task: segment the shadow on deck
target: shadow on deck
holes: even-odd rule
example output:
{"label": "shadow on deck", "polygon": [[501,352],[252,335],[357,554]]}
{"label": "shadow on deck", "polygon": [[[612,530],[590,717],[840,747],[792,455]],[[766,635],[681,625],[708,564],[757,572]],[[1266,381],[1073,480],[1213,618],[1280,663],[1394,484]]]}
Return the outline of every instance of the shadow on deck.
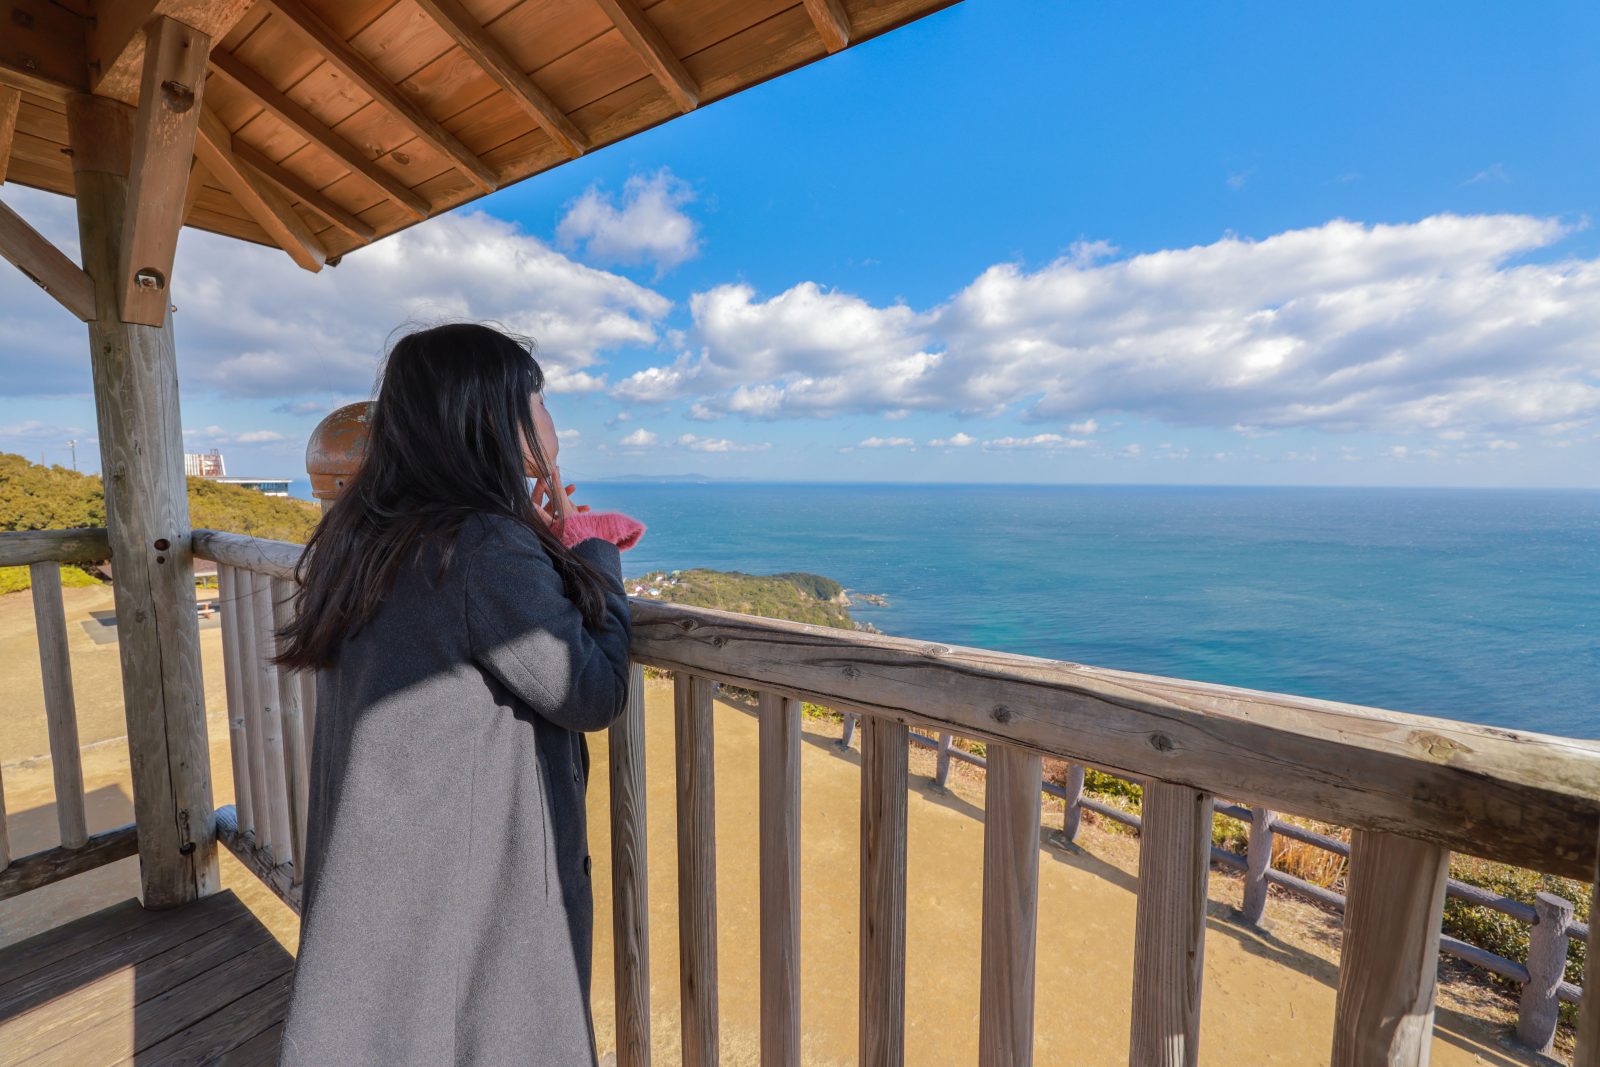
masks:
{"label": "shadow on deck", "polygon": [[129,900],[0,950],[0,1061],[17,1065],[130,1063],[145,1067],[169,1064],[271,1065],[276,1059],[294,960],[269,930],[231,890],[179,908],[154,913]]}

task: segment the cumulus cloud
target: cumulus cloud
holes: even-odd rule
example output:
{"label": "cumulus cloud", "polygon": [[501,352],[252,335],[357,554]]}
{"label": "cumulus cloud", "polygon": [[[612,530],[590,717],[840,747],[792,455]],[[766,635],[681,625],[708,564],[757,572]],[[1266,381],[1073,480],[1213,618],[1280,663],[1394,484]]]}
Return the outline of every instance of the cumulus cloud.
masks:
{"label": "cumulus cloud", "polygon": [[945,303],[921,311],[900,303],[883,306],[808,281],[764,300],[747,285],[722,285],[692,298],[694,354],[638,372],[618,385],[625,395],[693,399],[698,411],[766,419],[901,409],[994,415],[1007,411],[1086,435],[1109,412],[1149,417],[1180,425],[1241,426],[1256,434],[1297,427],[1337,431],[1498,433],[1572,428],[1600,419],[1600,260],[1552,254],[1571,229],[1555,220],[1513,215],[1437,215],[1410,224],[1370,225],[1341,220],[1256,241],[1230,235],[1207,245],[1120,257],[1104,243],[1086,244],[1036,271],[1011,263],[990,267]]}
{"label": "cumulus cloud", "polygon": [[937,438],[927,441],[928,447],[968,447],[977,442],[977,438],[962,432],[958,432],[946,438]]}
{"label": "cumulus cloud", "polygon": [[888,437],[888,438],[873,436],[860,441],[858,447],[865,448],[878,448],[911,447],[915,445],[915,441],[908,437]]}
{"label": "cumulus cloud", "polygon": [[652,431],[640,427],[621,439],[620,444],[627,447],[645,447],[652,446],[658,443],[659,437]]}
{"label": "cumulus cloud", "polygon": [[225,429],[217,424],[200,429],[186,429],[181,432],[187,443],[209,447],[226,444],[262,444],[284,441],[288,439],[285,435],[277,431],[264,429],[242,431]]}
{"label": "cumulus cloud", "polygon": [[661,274],[699,254],[698,225],[681,209],[694,200],[693,190],[665,168],[654,175],[631,177],[625,185],[619,202],[593,185],[572,203],[557,227],[557,240],[563,248],[582,248],[585,256],[597,262],[626,265],[654,264]]}
{"label": "cumulus cloud", "polygon": [[1091,443],[1086,440],[1070,438],[1054,433],[1042,433],[1026,437],[1006,436],[982,441],[982,448],[986,450],[1001,450],[1034,449],[1052,450],[1064,448],[1086,448]]}
{"label": "cumulus cloud", "polygon": [[701,437],[691,433],[684,433],[677,439],[676,444],[692,451],[711,453],[756,452],[771,450],[771,442],[741,443],[723,438],[711,438]]}
{"label": "cumulus cloud", "polygon": [[[608,385],[599,365],[608,350],[656,343],[659,323],[672,306],[664,296],[619,275],[578,263],[512,224],[471,210],[443,215],[346,255],[341,264],[313,275],[299,269],[281,252],[186,229],[179,242],[173,295],[181,385],[230,396],[294,398],[335,395],[369,395],[378,360],[397,325],[452,320],[491,321],[534,339],[550,392],[597,391]],[[0,329],[10,342],[0,350],[0,366],[10,394],[86,394],[90,387],[84,335],[47,296],[32,289],[14,270],[0,278]],[[76,242],[69,200],[20,188],[9,201],[51,238],[70,251]]]}

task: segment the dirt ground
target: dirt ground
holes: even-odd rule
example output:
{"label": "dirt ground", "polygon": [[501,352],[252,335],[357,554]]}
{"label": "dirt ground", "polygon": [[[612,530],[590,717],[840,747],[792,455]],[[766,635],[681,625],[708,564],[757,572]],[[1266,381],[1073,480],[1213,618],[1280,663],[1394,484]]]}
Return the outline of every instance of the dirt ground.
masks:
{"label": "dirt ground", "polygon": [[[1121,1064],[1127,1061],[1137,839],[1087,822],[1078,849],[1055,844],[1060,811],[1045,813],[1041,847],[1035,1055],[1038,1063]],[[948,793],[932,787],[933,754],[914,747],[909,805],[907,1012],[907,1061],[918,1065],[976,1061],[982,852],[982,778],[978,771],[956,763]],[[1205,961],[1201,1063],[1262,1065],[1327,1063],[1336,980],[1338,920],[1308,905],[1274,896],[1265,932],[1244,927],[1231,917],[1240,895],[1240,879],[1214,872]],[[822,1065],[856,1063],[859,753],[837,748],[838,725],[807,719],[802,761],[802,1020],[804,1062]],[[721,1057],[728,1064],[757,1063],[759,1020],[756,719],[747,707],[719,700],[715,706]],[[13,856],[56,844],[55,816],[29,596],[0,596],[0,664],[10,697],[0,715],[0,758]],[[652,680],[646,693],[651,995],[655,1063],[678,1063],[675,805],[671,684]],[[91,830],[108,829],[132,820],[115,643],[96,643],[81,624],[91,611],[110,609],[109,589],[67,589],[66,597]],[[1446,982],[1442,989],[1432,1059],[1438,1065],[1549,1063],[1506,1044],[1505,1003],[1473,982]],[[132,858],[0,904],[0,946],[137,894],[137,860]],[[590,786],[590,834],[596,880],[595,1015],[600,1049],[610,1049],[614,1032],[605,737],[591,738],[597,771]],[[232,801],[218,630],[202,629],[214,787],[218,805]],[[223,878],[291,950],[298,939],[297,917],[223,851]]]}

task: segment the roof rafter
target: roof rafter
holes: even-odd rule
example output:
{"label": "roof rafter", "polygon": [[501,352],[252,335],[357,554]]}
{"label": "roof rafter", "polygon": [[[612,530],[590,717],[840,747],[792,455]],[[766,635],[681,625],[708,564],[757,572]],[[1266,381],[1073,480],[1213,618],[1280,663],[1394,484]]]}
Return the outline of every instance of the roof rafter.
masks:
{"label": "roof rafter", "polygon": [[180,230],[210,48],[209,36],[169,17],[158,16],[146,24],[138,108],[135,114],[128,197],[139,208],[125,213],[118,271],[121,320],[157,327],[165,321],[169,305],[171,269]]}
{"label": "roof rafter", "polygon": [[0,184],[4,184],[9,165],[21,100],[21,91],[13,87],[0,86]]}
{"label": "roof rafter", "polygon": [[253,5],[254,0],[99,0],[95,6],[95,18],[88,36],[88,60],[92,90],[99,95],[108,96],[131,103],[138,98],[145,47],[145,27],[154,17],[167,16],[204,34],[214,43],[221,40]]}
{"label": "roof rafter", "polygon": [[597,0],[623,37],[638,54],[656,79],[684,113],[693,110],[699,105],[699,87],[653,22],[649,20],[635,0]]}
{"label": "roof rafter", "polygon": [[849,17],[839,0],[803,0],[805,8],[825,46],[830,53],[837,52],[848,46],[851,39],[851,29]]}
{"label": "roof rafter", "polygon": [[288,201],[268,182],[237,157],[232,148],[232,137],[222,120],[210,109],[203,109],[200,118],[200,134],[195,143],[201,164],[228,188],[238,202],[267,233],[298,265],[310,271],[319,271],[328,257],[326,251]]}
{"label": "roof rafter", "polygon": [[464,52],[520,106],[573,158],[588,150],[587,138],[552,99],[513,61],[503,48],[458,0],[417,0],[418,5],[451,37]]}
{"label": "roof rafter", "polygon": [[211,54],[211,68],[253,98],[269,112],[315,145],[331,155],[368,182],[383,195],[393,200],[417,220],[428,218],[432,209],[427,200],[414,192],[294,101],[232,55],[220,50]]}
{"label": "roof rafter", "polygon": [[399,90],[369,60],[354,49],[301,0],[260,0],[264,4],[300,32],[318,52],[378,103],[424,140],[439,150],[476,185],[487,193],[500,185],[500,176]]}
{"label": "roof rafter", "polygon": [[86,272],[29,225],[25,220],[8,206],[0,201],[0,257],[10,262],[81,320],[92,321],[97,318],[94,284]]}
{"label": "roof rafter", "polygon": [[233,145],[235,155],[285,192],[299,200],[339,229],[363,243],[371,242],[376,236],[375,229],[335,203],[324,194],[244,141],[234,138]]}

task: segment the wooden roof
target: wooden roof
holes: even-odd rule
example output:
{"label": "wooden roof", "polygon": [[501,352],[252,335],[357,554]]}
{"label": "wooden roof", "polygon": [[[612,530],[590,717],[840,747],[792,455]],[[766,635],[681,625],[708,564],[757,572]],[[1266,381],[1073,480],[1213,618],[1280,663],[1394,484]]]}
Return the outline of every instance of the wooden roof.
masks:
{"label": "wooden roof", "polygon": [[73,196],[65,102],[72,93],[90,92],[138,103],[147,24],[161,14],[207,35],[211,49],[184,223],[239,239],[281,247],[308,270],[395,231],[942,8],[954,0],[132,0],[6,0],[11,13],[0,30],[0,179]]}

